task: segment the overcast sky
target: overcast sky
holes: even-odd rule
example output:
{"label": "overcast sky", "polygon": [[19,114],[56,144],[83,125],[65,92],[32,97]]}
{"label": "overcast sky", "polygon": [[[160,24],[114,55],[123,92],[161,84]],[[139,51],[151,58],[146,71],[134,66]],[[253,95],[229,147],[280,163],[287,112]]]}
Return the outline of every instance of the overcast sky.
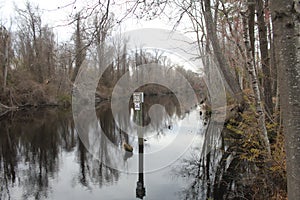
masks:
{"label": "overcast sky", "polygon": [[[57,20],[67,14],[63,12],[67,11],[66,9],[64,10],[57,10],[57,8],[62,6],[75,0],[31,0],[28,2],[32,2],[33,5],[38,5],[40,9],[41,9],[48,19],[55,20]],[[27,0],[0,0],[1,16],[3,18],[8,18],[14,14],[14,4],[19,8],[24,8],[24,6]]]}
{"label": "overcast sky", "polygon": [[[62,9],[57,9],[65,6],[74,2],[74,0],[28,0],[34,5],[38,5],[42,13],[42,23],[50,25],[51,27],[55,27],[54,32],[57,36],[58,35],[60,40],[68,40],[70,36],[73,31],[71,27],[63,26],[68,23],[68,17],[72,12],[76,12],[76,10],[80,10],[84,5],[91,4],[99,1],[97,0],[76,0],[74,7],[73,5]],[[14,4],[19,8],[23,8],[27,0],[0,0],[0,22],[9,28],[10,24],[10,19],[15,17]],[[173,27],[160,19],[158,19],[151,21],[138,21],[135,19],[130,18],[125,21],[121,26],[122,31],[135,29],[140,28],[166,28],[170,29]],[[117,7],[113,7],[110,11],[115,13],[116,15],[120,13],[121,8]],[[117,0],[118,3],[123,0]],[[76,7],[76,9],[73,8]]]}

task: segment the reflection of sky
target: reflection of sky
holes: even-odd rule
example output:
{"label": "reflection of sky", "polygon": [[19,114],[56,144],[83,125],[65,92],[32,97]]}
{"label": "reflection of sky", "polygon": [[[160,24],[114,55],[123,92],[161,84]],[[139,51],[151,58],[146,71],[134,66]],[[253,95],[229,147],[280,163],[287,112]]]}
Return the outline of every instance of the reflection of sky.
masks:
{"label": "reflection of sky", "polygon": [[[151,130],[151,132],[146,134],[151,136],[146,138],[147,140],[145,143],[145,154],[150,153],[159,152],[157,151],[163,150],[163,148],[173,143],[176,137],[194,137],[194,135],[198,133],[197,132],[203,128],[201,122],[199,118],[197,110],[193,111],[183,119],[180,119],[175,116],[174,115],[171,119],[171,125],[170,129],[167,127],[163,126],[161,129],[159,133],[155,130]],[[177,144],[174,146],[178,146],[181,144]],[[137,146],[137,141],[135,141],[136,143],[136,148]]]}
{"label": "reflection of sky", "polygon": [[[82,148],[79,149],[76,133],[75,136],[68,133],[63,134],[61,130],[72,131],[68,128],[69,121],[65,119],[64,115],[56,118],[56,114],[51,115],[46,112],[42,112],[43,116],[49,116],[44,118],[37,114],[37,118],[42,122],[30,121],[28,127],[23,121],[18,124],[12,124],[9,126],[22,127],[24,134],[19,134],[19,128],[12,129],[11,136],[15,138],[14,143],[20,142],[20,146],[23,153],[17,153],[18,165],[16,183],[9,183],[8,187],[13,200],[24,199],[33,199],[34,194],[38,191],[42,190],[41,194],[48,194],[50,199],[99,199],[132,199],[135,195],[135,190],[137,178],[137,174],[132,174],[120,173],[118,177],[108,173],[109,178],[105,180],[104,176],[93,175],[93,170],[97,170],[97,166],[91,159],[91,155],[86,155],[85,163],[86,177],[88,185],[86,188],[80,181],[82,177],[81,170],[81,153],[86,151]],[[162,124],[165,134],[158,138],[153,136],[145,142],[147,151],[157,150],[151,154],[155,154],[155,160],[145,159],[146,167],[152,167],[160,164],[166,160],[166,155],[160,153],[166,150],[163,147],[175,136],[182,136],[182,140],[198,133],[199,129],[195,129],[195,121],[199,116],[199,112],[196,109],[183,117],[179,117],[175,115],[167,120],[172,120],[173,128],[170,130]],[[145,174],[145,182],[147,199],[163,199],[161,197],[168,199],[176,199],[175,192],[188,185],[182,178],[173,180],[170,171],[173,166],[168,166],[162,170],[158,170],[154,172]],[[49,180],[45,186],[39,187],[39,162],[41,158],[38,156],[41,151],[47,152],[48,158],[42,159],[42,176],[43,180]],[[129,167],[137,166],[137,161],[130,157],[125,164]],[[113,156],[110,150],[107,155],[111,156],[118,161],[118,165],[124,165],[123,157],[119,158]],[[179,143],[174,146],[170,145],[173,154],[179,154],[177,147],[185,143]],[[70,144],[75,139],[74,146],[66,151],[64,143]],[[31,155],[34,153],[39,154],[26,162],[26,155]],[[1,134],[0,142],[6,140],[6,134]],[[22,198],[23,193],[32,195],[30,197]],[[54,142],[54,146],[48,145],[53,138]],[[52,152],[54,147],[58,150],[57,154]],[[45,143],[40,142],[43,138],[47,139]],[[103,187],[99,186],[101,181],[103,181]],[[35,151],[29,147],[36,147]],[[55,162],[51,157],[55,155]],[[9,199],[1,196],[0,199]],[[46,149],[41,146],[46,144]],[[1,124],[0,128],[6,127]],[[52,171],[50,166],[55,167]],[[54,138],[48,136],[56,135]],[[63,139],[64,136],[70,139]],[[191,152],[187,152],[188,157]],[[2,177],[0,173],[0,182]],[[46,159],[49,161],[45,164]],[[104,112],[107,109],[103,108]],[[179,127],[182,127],[181,132]],[[44,165],[48,166],[46,169]],[[50,160],[54,161],[50,163]]]}
{"label": "reflection of sky", "polygon": [[[99,199],[116,200],[130,200],[134,199],[136,186],[138,175],[136,174],[129,174],[121,173],[120,178],[116,183],[108,183],[101,188],[96,184],[89,183],[91,184],[87,187],[82,186],[84,185],[78,183],[78,173],[80,170],[79,164],[74,164],[76,157],[75,152],[69,153],[64,152],[60,155],[64,158],[60,165],[60,169],[57,175],[49,180],[50,191],[47,199],[60,200],[80,200],[84,199],[93,200]],[[173,177],[170,173],[171,167],[148,174],[145,174],[146,197],[144,199],[162,199],[171,200],[178,199],[176,193],[181,191],[181,190],[188,185],[186,180],[178,177]],[[11,190],[11,199],[22,199],[22,191],[17,187],[13,187]]]}
{"label": "reflection of sky", "polygon": [[[104,184],[100,187],[98,182],[91,179],[98,177],[90,177],[89,173],[98,166],[92,164],[88,161],[90,167],[86,167],[87,172],[86,177],[87,186],[83,186],[80,182],[81,176],[81,170],[77,151],[75,147],[72,152],[66,152],[62,149],[59,155],[57,174],[55,171],[53,176],[47,174],[49,181],[44,192],[49,196],[46,198],[41,197],[40,199],[45,199],[62,200],[69,199],[76,200],[87,199],[92,200],[96,199],[119,200],[130,200],[134,199],[135,195],[136,184],[138,179],[138,174],[121,172],[118,180],[114,179],[104,180]],[[145,143],[145,151],[154,154],[159,158],[154,161],[145,159],[145,167],[153,165],[158,165],[167,158],[158,152],[164,151],[164,146],[170,144],[170,140],[177,136],[182,137],[179,141],[183,141],[186,138],[196,135],[199,136],[196,139],[201,142],[201,131],[198,135],[199,131],[205,129],[200,124],[200,129],[195,129],[195,123],[199,116],[198,110],[194,110],[187,115],[182,119],[174,117],[172,123],[173,127],[170,131],[167,127],[164,127],[164,134],[159,138],[152,136]],[[177,193],[187,186],[189,182],[181,177],[176,176],[170,172],[176,165],[180,165],[180,159],[177,162],[162,169],[149,173],[145,173],[144,178],[144,182],[146,190],[146,195],[145,199],[178,199]],[[18,183],[25,179],[21,177],[20,181],[17,177],[16,183],[10,188],[11,199],[23,199],[22,194],[32,192],[27,189],[31,186],[24,186],[24,183]],[[19,175],[24,175],[28,172],[29,165],[19,161],[18,167]],[[125,164],[128,167],[137,166],[138,161],[130,157]],[[177,152],[177,147],[184,144],[182,142],[171,146],[175,154],[183,152]],[[192,153],[188,150],[184,156],[189,157]],[[118,164],[125,165],[122,159]],[[35,184],[35,190],[39,190]],[[25,199],[33,199],[32,196]],[[110,182],[112,180],[115,182]]]}
{"label": "reflection of sky", "polygon": [[[79,169],[79,165],[74,165],[74,161],[76,155],[73,153],[64,153],[61,155],[65,158],[58,175],[58,180],[52,180],[53,184],[54,185],[52,189],[53,193],[49,199],[60,200],[70,199],[75,200],[79,200],[86,199],[90,200],[103,199],[111,200],[115,199],[122,200],[130,200],[134,199],[135,195],[136,183],[138,178],[137,174],[128,174],[122,173],[118,182],[112,184],[108,184],[101,188],[97,185],[89,185],[89,187],[84,187],[80,184],[76,183]],[[146,199],[176,199],[176,192],[180,191],[187,183],[182,179],[175,179],[168,175],[170,168],[166,169],[150,174],[146,174],[145,179],[146,195]]]}
{"label": "reflection of sky", "polygon": [[[167,112],[154,112],[152,119],[157,114],[163,114],[163,117],[156,117],[163,120],[154,124],[150,124],[154,126],[148,126],[144,135],[146,135],[144,145],[145,172],[150,172],[158,170],[166,167],[178,159],[188,150],[195,140],[199,140],[200,135],[198,133],[203,131],[203,127],[198,108],[180,117],[174,115],[169,118]],[[133,148],[134,155],[128,159],[125,165],[120,165],[121,162],[117,161],[122,159],[123,155],[117,152],[116,146],[111,143],[112,145],[106,146],[109,152],[114,155],[113,159],[118,162],[111,163],[106,163],[108,165],[121,171],[132,172],[138,172],[138,140],[135,134],[130,134],[129,143]],[[167,128],[169,124],[164,123],[165,119],[172,125],[171,129]],[[119,151],[123,151],[122,146],[119,146]],[[96,146],[97,149],[101,148]]]}

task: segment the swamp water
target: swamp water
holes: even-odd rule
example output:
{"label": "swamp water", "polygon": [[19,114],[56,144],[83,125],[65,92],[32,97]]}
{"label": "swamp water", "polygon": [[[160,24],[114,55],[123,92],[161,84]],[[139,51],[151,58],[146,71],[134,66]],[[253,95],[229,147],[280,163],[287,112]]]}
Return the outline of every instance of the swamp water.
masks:
{"label": "swamp water", "polygon": [[[105,135],[118,151],[118,155],[103,143],[97,146],[101,151],[101,158],[105,157],[106,163],[100,162],[98,157],[89,153],[76,131],[72,113],[70,110],[60,110],[56,108],[51,108],[17,112],[0,121],[0,199],[10,199],[14,200],[23,199],[48,199],[61,200],[70,199],[74,200],[89,199],[121,200],[144,199],[165,199],[169,200],[182,199],[186,190],[194,181],[186,177],[184,173],[190,170],[185,161],[194,156],[199,155],[206,126],[203,124],[203,120],[199,114],[200,108],[196,106],[181,114],[175,100],[166,96],[153,98],[147,104],[149,108],[154,105],[159,113],[155,119],[151,119],[145,113],[143,117],[144,124],[151,120],[151,126],[146,129],[147,133],[143,142],[143,152],[142,163],[144,167],[140,168],[139,144],[137,138],[120,130],[114,120],[109,101],[97,105],[96,113],[99,124]],[[127,153],[122,149],[124,140],[133,147],[133,154]],[[118,170],[107,166],[108,161],[114,160],[114,165]],[[128,108],[132,121],[134,116],[133,108]],[[193,143],[186,142],[183,138],[189,138]],[[163,105],[158,106],[153,104]]]}

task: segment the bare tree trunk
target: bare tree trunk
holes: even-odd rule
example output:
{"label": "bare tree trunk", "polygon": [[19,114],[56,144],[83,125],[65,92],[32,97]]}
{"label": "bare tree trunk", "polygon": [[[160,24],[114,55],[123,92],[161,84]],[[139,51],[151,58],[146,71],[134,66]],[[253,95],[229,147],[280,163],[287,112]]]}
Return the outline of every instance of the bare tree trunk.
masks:
{"label": "bare tree trunk", "polygon": [[242,103],[243,101],[242,91],[237,80],[235,79],[233,74],[230,71],[230,69],[227,61],[221,50],[219,42],[217,35],[217,31],[213,21],[211,9],[210,0],[204,0],[204,6],[205,10],[204,12],[204,16],[207,32],[208,39],[210,40],[212,45],[214,54],[218,62],[218,65],[223,76],[225,80],[229,87],[230,91],[239,103]]}
{"label": "bare tree trunk", "polygon": [[271,3],[272,18],[274,27],[274,36],[276,41],[278,41],[276,51],[280,67],[278,77],[279,75],[280,95],[280,107],[283,119],[283,131],[285,135],[287,158],[287,178],[288,200],[297,200],[300,196],[300,102],[300,33],[300,1],[290,0],[272,0]]}
{"label": "bare tree trunk", "polygon": [[[268,32],[268,38],[270,45],[270,66],[271,80],[272,96],[277,97],[278,93],[277,92],[277,65],[275,51],[275,47],[276,49],[274,38],[272,32],[273,31],[272,28],[273,27],[271,19],[269,4],[269,0],[267,0],[265,1],[266,9],[265,15]],[[276,105],[274,108],[274,113],[276,110]]]}
{"label": "bare tree trunk", "polygon": [[127,57],[126,59],[127,51],[127,47],[126,42],[124,39],[124,43],[122,55],[122,70],[123,68],[122,74],[125,74],[127,71]]}
{"label": "bare tree trunk", "polygon": [[2,67],[1,65],[3,72],[2,70],[3,76],[3,91],[5,91],[7,82],[7,74],[9,63],[9,58],[10,40],[10,35],[9,33],[4,26],[0,26],[0,60]]}
{"label": "bare tree trunk", "polygon": [[262,82],[263,90],[263,95],[265,104],[265,108],[268,113],[271,114],[273,113],[272,93],[271,84],[271,77],[268,50],[267,28],[265,21],[264,9],[264,5],[263,0],[257,0],[257,17],[259,33],[259,42],[261,57],[261,64],[263,75],[263,84]]}
{"label": "bare tree trunk", "polygon": [[107,30],[105,30],[105,24],[103,25],[101,24],[105,23],[101,21],[100,24],[96,24],[97,33],[96,34],[96,42],[97,48],[98,62],[99,70],[105,68],[105,66],[102,66],[106,63],[104,61],[105,47],[105,42],[107,34]]}
{"label": "bare tree trunk", "polygon": [[[248,5],[248,28],[250,43],[250,48],[253,50],[251,56],[253,58],[255,58],[255,34],[254,30],[255,22],[255,0],[249,0],[247,1]],[[254,67],[255,65],[255,59],[254,61]]]}
{"label": "bare tree trunk", "polygon": [[3,73],[3,91],[5,91],[7,82],[7,74],[9,62],[9,36],[7,33],[7,37],[6,35],[4,43],[5,44],[4,47],[4,59],[3,68],[4,66]]}
{"label": "bare tree trunk", "polygon": [[101,70],[107,66],[103,66],[107,64],[105,61],[105,43],[108,32],[111,27],[111,20],[109,17],[110,0],[108,0],[106,3],[106,7],[104,12],[100,18],[97,16],[96,15],[95,22],[96,36],[97,54],[99,70],[101,71]]}
{"label": "bare tree trunk", "polygon": [[[259,117],[258,119],[259,127],[262,132],[262,133],[261,137],[264,143],[264,144],[269,156],[271,156],[271,150],[267,132],[265,121],[265,115],[263,107],[261,100],[260,88],[258,80],[254,62],[254,58],[252,56],[253,49],[251,48],[249,40],[249,34],[247,34],[252,32],[252,31],[248,25],[245,16],[243,18],[244,34],[244,38],[247,54],[247,65],[250,76],[251,77],[252,87],[254,93],[256,108],[256,113],[257,113]],[[254,28],[252,25],[251,27]]]}
{"label": "bare tree trunk", "polygon": [[[279,86],[280,85],[276,84],[276,100],[274,109],[275,113],[277,111],[279,111],[280,107],[280,93]],[[278,81],[275,82],[278,83]]]}
{"label": "bare tree trunk", "polygon": [[71,81],[74,82],[78,74],[80,68],[84,60],[85,55],[84,54],[84,48],[82,42],[81,22],[80,14],[79,12],[77,15],[76,31],[75,40],[75,53],[76,51],[75,60],[75,67],[72,76]]}

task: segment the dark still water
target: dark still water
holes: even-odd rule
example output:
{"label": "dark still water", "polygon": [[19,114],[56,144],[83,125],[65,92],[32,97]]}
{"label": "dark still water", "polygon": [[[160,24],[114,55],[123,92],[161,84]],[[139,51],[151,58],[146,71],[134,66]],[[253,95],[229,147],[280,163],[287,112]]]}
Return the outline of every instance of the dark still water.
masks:
{"label": "dark still water", "polygon": [[[0,121],[0,200],[10,199],[14,200],[23,199],[48,199],[61,200],[70,199],[74,200],[111,199],[130,200],[138,198],[149,199],[182,199],[193,185],[194,180],[187,176],[197,172],[192,168],[193,163],[187,164],[189,159],[197,157],[200,151],[205,127],[199,113],[199,107],[196,106],[181,114],[176,103],[172,98],[166,97],[152,102],[145,102],[145,111],[160,113],[145,130],[147,133],[143,142],[143,154],[142,158],[139,153],[141,149],[137,138],[120,130],[116,124],[109,103],[105,102],[97,106],[97,118],[105,135],[116,148],[112,150],[103,142],[99,147],[102,157],[109,161],[113,160],[117,169],[108,167],[86,149],[77,133],[73,119],[72,112],[68,110],[50,109],[43,109],[17,112]],[[133,148],[133,154],[126,153],[123,148],[124,143],[130,144]],[[194,142],[191,146],[181,147],[189,143],[184,142],[187,138]],[[134,111],[129,107],[130,118],[134,121]],[[150,119],[144,113],[143,121],[146,125]],[[161,104],[152,110],[148,110],[152,104]],[[140,173],[131,173],[135,171]],[[128,130],[132,130],[129,126]]]}

